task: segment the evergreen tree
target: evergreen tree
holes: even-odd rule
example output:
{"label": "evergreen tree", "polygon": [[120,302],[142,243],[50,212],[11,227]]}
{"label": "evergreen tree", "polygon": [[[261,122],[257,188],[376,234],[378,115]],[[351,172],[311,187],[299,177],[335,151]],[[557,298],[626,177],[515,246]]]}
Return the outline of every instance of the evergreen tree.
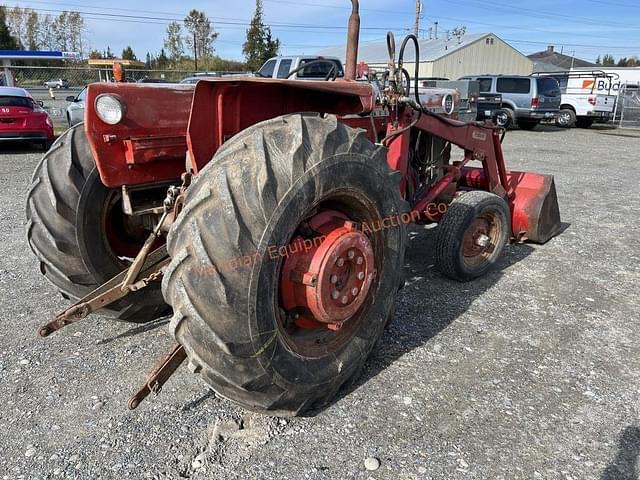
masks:
{"label": "evergreen tree", "polygon": [[206,13],[195,9],[190,11],[184,20],[185,29],[189,32],[184,39],[187,46],[191,52],[195,51],[199,59],[212,55],[215,50],[213,44],[219,34],[214,31],[213,26]]}
{"label": "evergreen tree", "polygon": [[128,46],[123,49],[121,58],[124,60],[136,61],[138,59],[133,51],[131,46]]}
{"label": "evergreen tree", "polygon": [[249,69],[254,71],[259,69],[265,61],[272,57],[277,55],[280,47],[280,43],[279,39],[273,39],[270,27],[264,25],[263,20],[263,13],[262,0],[256,0],[256,9],[250,27],[247,31],[246,41],[243,46],[243,52],[245,55],[247,65]]}
{"label": "evergreen tree", "polygon": [[602,61],[602,65],[605,66],[614,66],[616,62],[613,56],[609,54],[607,54],[603,56]]}
{"label": "evergreen tree", "polygon": [[0,5],[0,49],[7,50],[14,50],[18,49],[18,43],[16,39],[12,36],[6,23],[6,12],[4,7]]}

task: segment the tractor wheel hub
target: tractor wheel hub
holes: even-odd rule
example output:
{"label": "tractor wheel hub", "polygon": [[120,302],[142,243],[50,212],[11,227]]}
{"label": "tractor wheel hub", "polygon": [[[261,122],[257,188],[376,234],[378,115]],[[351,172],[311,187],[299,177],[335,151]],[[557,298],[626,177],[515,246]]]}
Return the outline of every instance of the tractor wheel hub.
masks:
{"label": "tractor wheel hub", "polygon": [[297,237],[292,240],[289,251],[296,252],[287,256],[283,267],[282,288],[284,305],[287,310],[295,310],[298,314],[296,321],[299,325],[309,327],[325,325],[329,328],[336,329],[357,312],[364,302],[376,273],[374,266],[374,255],[370,240],[355,223],[345,219],[343,215],[334,216],[325,212],[312,220],[313,230],[322,234],[310,240]]}

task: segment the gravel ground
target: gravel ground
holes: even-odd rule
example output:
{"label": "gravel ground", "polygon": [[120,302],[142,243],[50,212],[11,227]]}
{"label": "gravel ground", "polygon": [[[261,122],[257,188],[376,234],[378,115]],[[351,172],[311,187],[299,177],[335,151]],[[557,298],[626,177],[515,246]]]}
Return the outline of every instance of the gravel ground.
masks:
{"label": "gravel ground", "polygon": [[505,141],[506,158],[512,168],[555,174],[565,232],[547,244],[510,246],[495,272],[473,283],[459,284],[442,278],[432,267],[433,229],[415,229],[407,258],[408,283],[398,298],[396,319],[372,356],[361,380],[327,409],[313,417],[284,420],[247,413],[218,398],[184,367],[172,378],[161,395],[146,402],[133,412],[126,410],[126,400],[158,356],[170,346],[165,318],[145,327],[121,324],[99,316],[69,327],[45,340],[36,337],[36,328],[66,303],[40,275],[25,240],[24,197],[39,154],[0,147],[1,248],[0,265],[0,432],[0,479],[78,478],[307,479],[638,479],[640,446],[639,392],[640,366],[638,341],[640,243],[636,224],[640,201],[635,174],[640,136],[630,133],[546,130],[510,133]]}

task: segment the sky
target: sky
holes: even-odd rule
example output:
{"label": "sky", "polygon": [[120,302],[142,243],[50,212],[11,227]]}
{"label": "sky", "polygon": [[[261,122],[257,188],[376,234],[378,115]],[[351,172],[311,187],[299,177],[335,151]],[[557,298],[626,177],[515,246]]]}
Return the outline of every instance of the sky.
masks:
{"label": "sky", "polygon": [[[505,0],[423,0],[420,24],[421,36],[428,37],[430,27],[433,35],[438,21],[438,37],[458,26],[466,26],[468,33],[492,32],[526,55],[543,50],[553,44],[557,51],[591,61],[605,54],[611,54],[616,58],[640,55],[640,2],[627,0],[521,0],[517,2]],[[147,52],[157,53],[162,46],[167,23],[175,19],[182,19],[190,9],[205,10],[219,35],[215,43],[216,53],[225,58],[241,60],[246,30],[255,8],[255,0],[152,0],[112,0],[108,2],[87,0],[6,0],[6,6],[32,7],[40,13],[56,14],[65,9],[83,12],[86,21],[88,38],[92,49],[104,50],[108,46],[118,55],[126,45],[131,45],[138,58],[144,58]],[[265,23],[271,26],[273,34],[282,41],[281,55],[311,54],[328,46],[343,45],[346,40],[346,27],[351,6],[350,0],[310,0],[306,2],[291,0],[263,0]],[[397,37],[414,29],[416,0],[361,0],[361,42],[385,39],[386,30],[394,31]]]}

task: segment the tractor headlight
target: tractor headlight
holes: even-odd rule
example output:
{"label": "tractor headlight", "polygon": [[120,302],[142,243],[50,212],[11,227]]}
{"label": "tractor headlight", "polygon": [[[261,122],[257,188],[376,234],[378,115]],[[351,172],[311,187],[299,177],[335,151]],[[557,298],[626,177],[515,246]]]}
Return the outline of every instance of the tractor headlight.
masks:
{"label": "tractor headlight", "polygon": [[450,115],[454,112],[454,99],[452,95],[450,94],[446,94],[443,98],[442,102],[442,106],[445,114]]}
{"label": "tractor headlight", "polygon": [[125,113],[125,105],[117,96],[109,94],[102,94],[97,97],[95,103],[96,112],[99,118],[104,122],[110,125],[116,125],[123,120]]}

